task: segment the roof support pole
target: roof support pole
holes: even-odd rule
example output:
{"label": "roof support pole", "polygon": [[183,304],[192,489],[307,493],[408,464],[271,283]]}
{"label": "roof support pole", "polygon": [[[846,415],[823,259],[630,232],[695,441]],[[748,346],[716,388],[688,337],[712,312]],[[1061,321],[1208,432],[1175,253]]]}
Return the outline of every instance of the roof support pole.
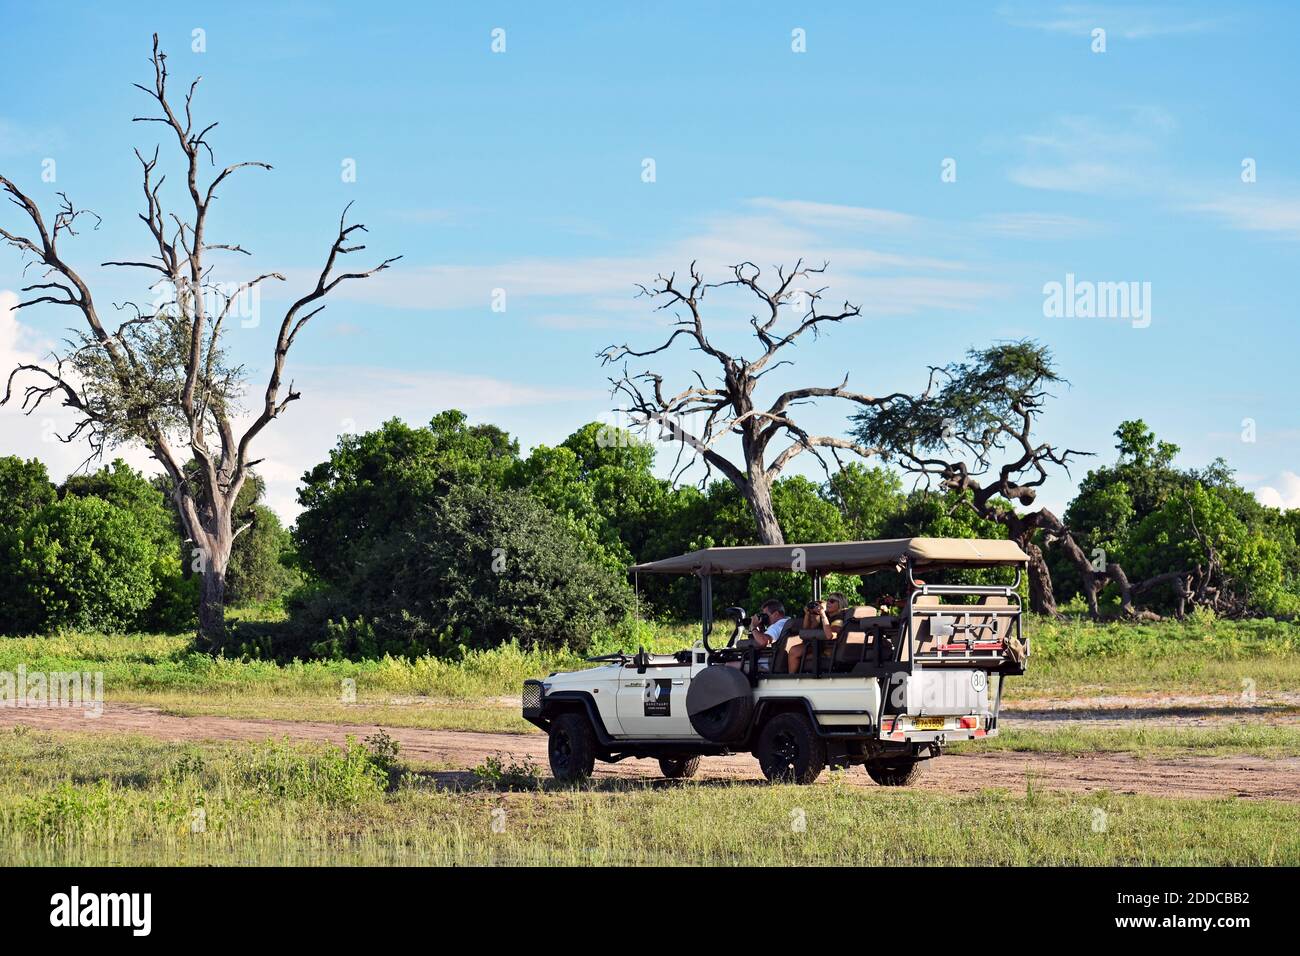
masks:
{"label": "roof support pole", "polygon": [[707,641],[712,629],[713,617],[712,574],[700,574],[701,588],[701,610],[702,632],[703,638]]}

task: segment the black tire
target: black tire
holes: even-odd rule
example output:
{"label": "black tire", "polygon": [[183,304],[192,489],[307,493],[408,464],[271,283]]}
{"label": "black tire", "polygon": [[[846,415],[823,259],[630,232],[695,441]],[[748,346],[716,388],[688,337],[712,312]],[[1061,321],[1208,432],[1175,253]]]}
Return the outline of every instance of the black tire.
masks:
{"label": "black tire", "polygon": [[775,716],[764,725],[760,733],[756,753],[763,773],[770,782],[811,784],[819,777],[826,764],[826,751],[824,742],[818,737],[810,721],[805,715],[797,713],[783,713]]}
{"label": "black tire", "polygon": [[911,758],[897,760],[869,762],[865,764],[865,769],[873,781],[882,786],[905,786],[914,782],[920,773],[921,767],[921,761]]}
{"label": "black tire", "polygon": [[560,715],[551,723],[549,731],[548,754],[552,775],[558,781],[568,783],[585,781],[593,774],[596,754],[596,738],[590,723],[586,716],[579,713],[565,713]]}
{"label": "black tire", "polygon": [[684,758],[659,758],[659,764],[662,775],[668,779],[684,779],[692,777],[697,773],[701,759],[698,755]]}

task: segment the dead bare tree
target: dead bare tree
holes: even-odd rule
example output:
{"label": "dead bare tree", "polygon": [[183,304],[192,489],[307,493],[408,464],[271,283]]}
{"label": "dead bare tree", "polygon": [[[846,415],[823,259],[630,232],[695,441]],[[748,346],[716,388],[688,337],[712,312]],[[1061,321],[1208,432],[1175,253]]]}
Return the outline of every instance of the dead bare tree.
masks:
{"label": "dead bare tree", "polygon": [[157,147],[151,155],[135,152],[142,166],[144,210],[140,215],[157,252],[142,260],[109,261],[101,265],[139,268],[155,274],[151,288],[162,292],[146,309],[132,302],[120,307],[130,315],[112,331],[105,325],[83,275],[66,260],[59,244],[88,213],[60,194],[61,204],[50,221],[13,181],[0,175],[0,187],[30,222],[31,234],[0,229],[0,237],[16,248],[41,272],[40,281],[24,286],[18,309],[44,304],[74,308],[84,321],[65,354],[52,356],[52,366],[24,363],[10,373],[2,405],[10,401],[19,374],[39,379],[25,387],[22,409],[29,414],[50,398],[76,411],[76,425],[60,439],[68,443],[84,436],[90,445],[90,462],[108,448],[126,442],[141,442],[164,469],[181,522],[201,558],[200,635],[216,645],[224,633],[225,573],[235,538],[249,526],[235,527],[233,511],[239,492],[258,461],[251,458],[250,445],[269,423],[300,397],[291,380],[282,393],[285,360],[300,331],[325,306],[320,302],[343,281],[366,278],[389,267],[396,256],[362,272],[335,272],[340,257],[365,249],[356,239],[366,227],[348,223],[346,208],[314,286],[292,303],[279,323],[268,380],[254,419],[238,434],[233,420],[244,383],[243,368],[227,366],[222,345],[223,327],[235,304],[263,282],[286,278],[274,271],[228,287],[212,281],[207,252],[249,253],[238,244],[209,240],[207,218],[220,186],[239,169],[272,169],[264,162],[241,162],[221,168],[204,183],[204,167],[216,165],[208,138],[218,123],[197,126],[191,109],[199,78],[191,83],[179,113],[169,98],[167,59],[153,35],[153,85],[134,84],[152,98],[159,114],[134,117],[135,122],[163,124],[175,137],[184,165],[188,206],[182,214],[164,209]]}
{"label": "dead bare tree", "polygon": [[[785,543],[772,503],[771,484],[796,457],[808,450],[828,472],[824,449],[839,462],[842,451],[866,458],[876,454],[879,449],[844,438],[810,434],[792,418],[792,409],[818,398],[840,398],[864,407],[882,405],[892,396],[877,398],[847,390],[848,375],[838,385],[801,387],[783,392],[764,408],[754,396],[761,377],[790,361],[776,357],[810,330],[816,338],[821,327],[860,315],[860,308],[846,302],[835,312],[819,310],[824,288],[809,290],[800,286],[825,272],[826,266],[806,267],[800,259],[791,270],[776,267],[776,281],[764,288],[760,269],[749,261],[732,267],[732,278],[716,283],[707,283],[692,262],[689,285],[678,287],[675,274],[659,275],[651,286],[640,286],[640,294],[659,303],[655,309],[675,311],[673,330],[661,345],[640,352],[627,345],[610,346],[597,355],[605,366],[622,363],[622,374],[611,378],[612,393],[626,403],[619,410],[628,415],[633,426],[658,432],[652,437],[679,445],[672,478],[675,482],[697,459],[704,462],[703,487],[715,469],[737,488],[753,512],[759,541],[770,544]],[[753,361],[720,349],[706,334],[703,303],[708,291],[728,287],[746,290],[757,298],[759,311],[749,321],[760,350]],[[661,374],[652,371],[630,372],[626,361],[663,353],[681,339],[717,364],[717,381],[711,385],[700,370],[694,373],[699,384],[667,394]],[[739,439],[741,459],[733,462],[718,444],[728,438]],[[779,439],[788,442],[769,460],[770,446]],[[785,315],[793,316],[787,331],[780,331]]]}

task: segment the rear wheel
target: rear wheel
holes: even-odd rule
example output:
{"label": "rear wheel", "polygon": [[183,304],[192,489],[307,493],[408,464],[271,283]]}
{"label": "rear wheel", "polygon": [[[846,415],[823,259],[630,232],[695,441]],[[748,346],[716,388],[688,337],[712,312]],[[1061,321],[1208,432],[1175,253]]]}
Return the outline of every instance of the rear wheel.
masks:
{"label": "rear wheel", "polygon": [[876,761],[865,764],[865,769],[873,781],[882,786],[905,786],[914,782],[918,776],[921,768],[920,761],[912,758],[887,761]]}
{"label": "rear wheel", "polygon": [[551,724],[549,731],[548,755],[552,774],[558,782],[580,782],[589,778],[594,771],[596,740],[590,722],[585,715],[577,713],[566,713],[558,716]]}
{"label": "rear wheel", "polygon": [[663,777],[670,779],[684,779],[692,777],[697,773],[700,762],[700,756],[693,756],[684,758],[660,758],[659,764]]}
{"label": "rear wheel", "polygon": [[816,780],[826,765],[826,752],[824,743],[817,735],[810,721],[804,714],[786,713],[775,716],[765,724],[759,736],[756,754],[765,777],[772,782],[810,784]]}

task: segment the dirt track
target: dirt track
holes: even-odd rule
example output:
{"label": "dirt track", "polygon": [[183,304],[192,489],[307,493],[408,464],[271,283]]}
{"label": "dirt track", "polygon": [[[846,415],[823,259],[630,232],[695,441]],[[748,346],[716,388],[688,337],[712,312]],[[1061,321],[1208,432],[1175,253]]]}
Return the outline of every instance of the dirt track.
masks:
{"label": "dirt track", "polygon": [[[1035,788],[1080,792],[1107,790],[1119,793],[1191,798],[1236,797],[1300,802],[1300,758],[1267,759],[1256,757],[1185,757],[1174,759],[1142,759],[1116,754],[1073,755],[990,751],[983,754],[947,755],[928,765],[918,785],[921,789],[959,794],[994,787],[1022,793],[1030,779]],[[134,733],[169,741],[204,740],[260,740],[287,736],[296,740],[341,743],[347,735],[363,736],[379,729],[377,725],[341,724],[202,716],[188,717],[171,716],[141,705],[106,704],[102,716],[92,719],[75,710],[0,708],[0,728],[23,725],[36,729],[104,733]],[[388,727],[384,729],[400,744],[403,757],[413,763],[435,765],[451,783],[490,755],[528,757],[545,767],[547,742],[543,736],[440,731]],[[700,779],[741,781],[762,779],[754,758],[747,756],[705,758]],[[657,764],[638,760],[612,765],[598,764],[597,777],[658,778]],[[854,769],[847,779],[865,786],[874,786],[864,774]]]}

